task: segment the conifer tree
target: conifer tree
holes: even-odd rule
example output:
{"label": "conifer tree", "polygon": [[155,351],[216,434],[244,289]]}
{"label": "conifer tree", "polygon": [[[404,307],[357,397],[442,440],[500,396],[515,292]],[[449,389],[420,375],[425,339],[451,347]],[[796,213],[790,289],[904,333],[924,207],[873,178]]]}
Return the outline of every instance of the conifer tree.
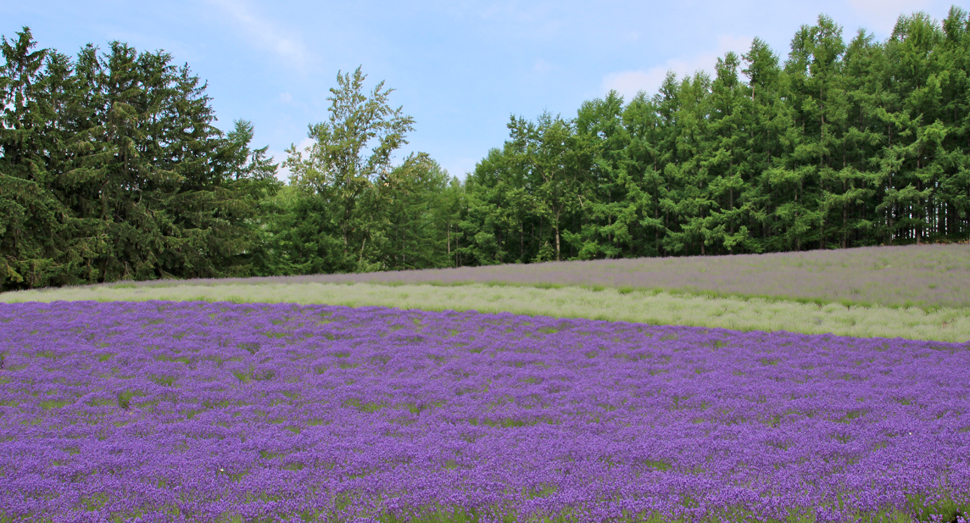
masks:
{"label": "conifer tree", "polygon": [[[228,151],[239,147],[212,125],[215,118],[203,85],[187,66],[175,67],[166,52],[143,53],[116,41],[104,55],[89,44],[74,60],[54,51],[38,50],[26,28],[13,43],[3,39],[2,91],[3,123],[0,127],[0,243],[0,284],[4,289],[118,280],[124,278],[194,277],[249,273],[251,264],[246,255],[254,247],[249,221],[257,210],[253,198],[248,198],[239,184],[231,184],[236,167]],[[276,168],[264,163],[264,173]]]}
{"label": "conifer tree", "polygon": [[936,51],[942,69],[946,74],[941,86],[943,100],[940,112],[940,120],[945,124],[945,137],[939,160],[943,167],[938,189],[939,203],[937,225],[940,236],[948,238],[970,238],[970,146],[970,118],[965,117],[970,113],[970,15],[966,10],[953,6],[941,24],[944,35]]}
{"label": "conifer tree", "polygon": [[590,167],[577,197],[581,218],[578,235],[566,230],[565,236],[578,252],[579,259],[616,258],[633,252],[633,237],[639,225],[636,205],[628,196],[630,175],[627,170],[632,162],[629,158],[630,135],[623,123],[623,99],[617,92],[611,91],[603,98],[584,103],[577,113],[576,126],[578,153],[585,156],[584,160]]}
{"label": "conifer tree", "polygon": [[739,78],[740,57],[733,53],[728,53],[723,59],[719,59],[716,66],[717,76],[711,87],[708,143],[702,162],[702,168],[707,171],[709,199],[713,202],[708,227],[708,245],[716,248],[718,253],[745,252],[749,247],[749,233],[745,223],[750,204],[743,199],[745,188],[752,180],[742,132],[746,125],[745,117],[751,102],[747,89]]}
{"label": "conifer tree", "polygon": [[633,213],[637,221],[637,233],[633,234],[634,238],[641,237],[640,241],[634,241],[634,247],[630,255],[660,256],[663,252],[661,241],[666,233],[665,221],[661,210],[661,196],[666,192],[666,183],[662,175],[660,141],[661,128],[658,112],[653,100],[648,98],[641,92],[623,109],[623,122],[629,136],[627,175],[625,182],[629,204],[627,212]]}
{"label": "conifer tree", "polygon": [[[48,59],[48,49],[38,49],[29,29],[25,27],[13,41],[0,40],[0,51],[5,61],[0,73],[0,107],[3,111],[0,126],[0,279],[0,284],[6,288],[33,287],[72,282],[72,255],[64,249],[70,218],[52,190],[56,182],[49,168],[53,158],[59,156],[60,143],[50,120],[54,108],[43,94],[48,90],[58,90],[54,85],[58,79],[45,74],[44,66]],[[63,67],[60,57],[53,57],[55,65]]]}

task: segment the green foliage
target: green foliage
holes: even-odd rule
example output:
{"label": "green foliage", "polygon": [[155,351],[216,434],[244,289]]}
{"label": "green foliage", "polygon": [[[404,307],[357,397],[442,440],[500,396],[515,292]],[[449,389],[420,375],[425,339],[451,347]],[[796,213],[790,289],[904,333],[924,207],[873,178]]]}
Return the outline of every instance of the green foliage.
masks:
{"label": "green foliage", "polygon": [[728,53],[717,62],[715,75],[667,76],[656,94],[640,93],[626,102],[617,92],[583,103],[573,118],[543,114],[534,121],[512,116],[506,143],[489,151],[464,181],[452,177],[425,153],[413,153],[394,163],[415,121],[388,102],[392,91],[381,82],[367,92],[361,68],[337,76],[327,121],[309,126],[310,148],[288,150],[289,186],[278,181],[266,147],[252,149],[253,125],[239,120],[227,134],[213,127],[214,115],[200,80],[165,52],[143,53],[116,41],[103,52],[89,44],[74,59],[37,46],[27,28],[0,45],[0,291],[134,279],[345,273],[609,258],[760,253],[967,240],[970,235],[970,37],[970,14],[955,6],[941,22],[920,13],[900,17],[890,38],[880,43],[863,30],[847,39],[839,25],[825,15],[797,30],[784,60],[758,38],[744,55]]}
{"label": "green foliage", "polygon": [[[389,89],[384,90],[382,81],[368,94],[363,91],[363,83],[366,78],[359,66],[355,72],[337,75],[338,88],[330,88],[331,94],[330,120],[310,126],[308,135],[315,143],[302,152],[293,146],[287,150],[289,156],[285,164],[291,171],[291,182],[317,200],[309,204],[327,213],[316,232],[308,230],[298,241],[312,242],[316,240],[329,252],[332,259],[322,272],[366,272],[375,267],[370,263],[375,241],[381,242],[382,222],[369,211],[375,208],[381,189],[388,187],[392,153],[406,143],[406,133],[413,129],[413,119],[402,114],[402,108],[392,109],[388,103]],[[310,258],[306,263],[315,264]]]}
{"label": "green foliage", "polygon": [[403,270],[450,266],[448,230],[458,210],[455,204],[454,186],[448,187],[449,175],[424,152],[406,158],[402,165],[392,170],[385,183],[376,191],[372,216],[382,215],[385,222],[382,228],[384,233],[377,246],[377,256],[382,269]]}
{"label": "green foliage", "polygon": [[176,67],[167,52],[141,53],[123,43],[113,42],[105,53],[88,44],[74,60],[51,50],[39,50],[26,27],[12,43],[4,38],[0,48],[5,62],[0,71],[0,105],[3,109],[0,141],[0,290],[56,285],[173,277],[208,277],[249,274],[260,250],[260,220],[256,218],[259,200],[278,189],[274,166],[265,159],[265,149],[249,151],[253,126],[241,121],[227,137],[212,125],[215,118],[202,82],[185,66]]}
{"label": "green foliage", "polygon": [[461,264],[475,265],[577,259],[776,252],[939,241],[965,241],[970,233],[970,151],[967,122],[970,56],[970,16],[955,6],[940,24],[922,13],[900,17],[891,39],[880,44],[862,30],[846,43],[842,28],[825,15],[797,31],[784,64],[759,38],[742,57],[730,52],[717,62],[715,79],[700,73],[680,79],[670,73],[653,97],[641,93],[627,103],[615,93],[584,103],[573,120],[543,114],[533,123],[513,116],[505,147],[491,150],[466,181]]}
{"label": "green foliage", "polygon": [[278,258],[277,273],[302,274],[426,268],[450,265],[451,232],[456,226],[460,188],[437,163],[424,153],[412,154],[395,168],[391,161],[393,153],[406,143],[406,133],[413,129],[413,119],[390,107],[388,97],[392,90],[383,88],[382,81],[369,94],[363,91],[365,76],[359,67],[353,74],[337,74],[337,88],[331,88],[329,121],[309,126],[309,136],[315,143],[302,152],[291,146],[285,165],[290,169],[292,190],[286,194],[282,213],[274,230],[274,252]]}

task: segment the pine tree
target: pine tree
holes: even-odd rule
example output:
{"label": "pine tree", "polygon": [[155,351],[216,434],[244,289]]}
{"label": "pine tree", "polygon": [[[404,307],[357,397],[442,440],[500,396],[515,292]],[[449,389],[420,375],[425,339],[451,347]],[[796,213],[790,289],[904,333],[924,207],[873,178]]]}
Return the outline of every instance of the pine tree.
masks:
{"label": "pine tree", "polygon": [[660,201],[666,190],[666,182],[662,176],[660,140],[661,127],[657,108],[653,100],[649,99],[641,91],[625,108],[623,114],[623,122],[629,136],[627,157],[630,161],[625,170],[627,177],[623,180],[627,194],[628,205],[623,214],[632,213],[636,221],[636,227],[632,233],[634,246],[630,256],[660,256],[663,252],[662,241],[666,234],[666,227]]}
{"label": "pine tree", "polygon": [[943,168],[941,161],[946,130],[940,118],[943,114],[942,82],[949,75],[941,70],[934,50],[940,45],[943,35],[941,30],[923,13],[911,16],[902,16],[897,23],[892,36],[886,45],[886,52],[892,68],[884,81],[892,97],[884,111],[879,111],[885,123],[890,125],[890,142],[884,150],[882,176],[887,186],[885,207],[893,208],[893,224],[890,228],[891,241],[922,243],[928,232],[933,232],[934,208]]}
{"label": "pine tree", "polygon": [[711,87],[709,130],[709,142],[702,160],[702,167],[707,170],[709,182],[708,190],[712,208],[708,226],[708,244],[718,248],[720,253],[743,252],[750,249],[750,241],[748,229],[745,223],[750,204],[743,199],[745,188],[752,180],[748,153],[743,133],[746,122],[745,117],[750,111],[751,100],[747,87],[739,81],[740,58],[735,53],[729,53],[717,62],[717,76]]}
{"label": "pine tree", "polygon": [[623,99],[614,91],[610,91],[605,98],[584,103],[579,110],[575,121],[577,137],[578,154],[584,156],[584,163],[589,164],[588,173],[577,196],[579,207],[578,212],[582,215],[578,233],[566,232],[566,241],[574,246],[580,259],[607,258],[616,258],[634,253],[633,237],[639,226],[637,204],[629,199],[630,175],[627,170],[632,163],[629,157],[630,134],[623,122]]}
{"label": "pine tree", "polygon": [[953,240],[963,240],[970,237],[970,117],[970,61],[970,13],[953,5],[942,23],[943,37],[934,51],[942,71],[941,78],[942,103],[940,110],[940,119],[945,127],[945,136],[937,159],[942,166],[937,193],[939,200],[936,225],[940,235]]}
{"label": "pine tree", "polygon": [[[60,80],[44,74],[44,66],[49,53],[46,49],[36,50],[37,44],[26,26],[12,42],[3,37],[0,47],[5,63],[0,72],[0,107],[3,111],[0,126],[0,254],[0,289],[25,288],[72,282],[71,253],[63,251],[67,233],[65,209],[51,190],[55,181],[50,169],[51,157],[59,154],[59,145],[49,118],[53,110],[47,92]],[[54,58],[56,64],[61,65],[60,58]]]}
{"label": "pine tree", "polygon": [[[75,61],[54,51],[30,51],[36,46],[26,28],[14,44],[3,40],[3,79],[4,121],[0,134],[0,199],[3,288],[118,280],[124,278],[193,277],[248,273],[253,234],[247,223],[256,212],[255,195],[232,183],[234,164],[228,159],[234,146],[212,124],[214,117],[203,83],[185,66],[175,68],[166,52],[143,53],[116,41],[103,56],[91,44],[82,49]],[[271,170],[265,162],[259,169]]]}

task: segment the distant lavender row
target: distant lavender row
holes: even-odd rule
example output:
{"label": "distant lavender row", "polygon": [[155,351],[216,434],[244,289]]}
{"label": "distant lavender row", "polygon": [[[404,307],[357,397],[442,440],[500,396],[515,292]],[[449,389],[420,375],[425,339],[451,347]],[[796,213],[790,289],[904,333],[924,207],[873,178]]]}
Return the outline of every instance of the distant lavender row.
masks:
{"label": "distant lavender row", "polygon": [[[184,283],[332,282],[415,283],[451,284],[472,282],[535,285],[576,285],[667,290],[747,296],[755,296],[894,306],[947,307],[970,307],[970,245],[926,245],[918,246],[875,247],[828,251],[817,251],[755,255],[625,259],[476,267],[417,271],[238,279],[188,280]],[[175,285],[176,281],[142,282],[138,285]]]}
{"label": "distant lavender row", "polygon": [[818,521],[847,521],[924,507],[939,510],[970,507],[970,412],[970,345],[719,330],[467,313],[431,313],[378,308],[153,302],[133,303],[58,302],[0,305],[0,519],[19,521],[35,516],[58,522],[139,518],[143,521],[206,521],[403,519],[422,514],[474,514],[473,520],[565,514],[577,522],[657,517],[667,520],[712,521],[750,517],[781,520],[800,514]]}

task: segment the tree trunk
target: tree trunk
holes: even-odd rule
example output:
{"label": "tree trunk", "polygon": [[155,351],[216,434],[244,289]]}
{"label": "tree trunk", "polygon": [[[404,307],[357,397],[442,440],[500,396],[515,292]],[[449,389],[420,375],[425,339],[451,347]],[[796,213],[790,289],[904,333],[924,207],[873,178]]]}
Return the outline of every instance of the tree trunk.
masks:
{"label": "tree trunk", "polygon": [[[925,219],[923,215],[923,200],[921,196],[917,198],[917,203],[915,213],[917,221],[915,233],[916,245],[921,245],[923,223]],[[917,180],[917,191],[922,193],[922,185],[920,180]],[[918,159],[917,162],[917,170],[919,170],[920,166]]]}
{"label": "tree trunk", "polygon": [[560,232],[558,224],[558,222],[555,228],[556,250],[556,262],[560,261]]}

